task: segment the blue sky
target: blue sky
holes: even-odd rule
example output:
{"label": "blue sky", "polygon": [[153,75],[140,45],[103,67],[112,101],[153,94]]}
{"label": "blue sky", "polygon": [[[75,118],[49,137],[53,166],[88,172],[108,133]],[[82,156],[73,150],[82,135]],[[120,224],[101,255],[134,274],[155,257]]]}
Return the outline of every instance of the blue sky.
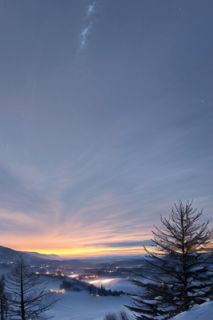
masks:
{"label": "blue sky", "polygon": [[213,153],[212,149],[213,123],[213,40],[212,1],[190,0],[186,1],[152,0],[101,0],[97,1],[75,0],[34,0],[12,1],[0,0],[0,194],[1,244],[15,247],[19,249],[65,250],[103,245],[114,247],[113,242],[122,248],[127,243],[133,246],[141,240],[150,238],[153,225],[159,223],[161,214],[166,216],[176,200],[193,200],[195,206],[204,209],[205,218],[211,218],[213,206],[212,192],[213,186]]}

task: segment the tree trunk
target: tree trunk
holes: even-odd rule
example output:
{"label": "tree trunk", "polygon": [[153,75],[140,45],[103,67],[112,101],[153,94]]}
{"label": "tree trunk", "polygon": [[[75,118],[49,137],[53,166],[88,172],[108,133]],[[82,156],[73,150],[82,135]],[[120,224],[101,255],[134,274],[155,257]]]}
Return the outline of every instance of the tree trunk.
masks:
{"label": "tree trunk", "polygon": [[1,320],[4,320],[4,304],[2,298],[1,301]]}
{"label": "tree trunk", "polygon": [[23,280],[23,270],[21,267],[21,278],[20,289],[21,293],[20,291],[21,295],[21,318],[22,320],[26,320],[25,314],[25,310],[24,295]]}

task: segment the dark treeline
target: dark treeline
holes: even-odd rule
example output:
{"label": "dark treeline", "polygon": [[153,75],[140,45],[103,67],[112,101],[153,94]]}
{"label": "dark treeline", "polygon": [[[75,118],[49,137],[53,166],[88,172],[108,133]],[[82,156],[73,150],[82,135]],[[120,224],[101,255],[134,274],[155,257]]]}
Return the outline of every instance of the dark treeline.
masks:
{"label": "dark treeline", "polygon": [[85,283],[76,279],[72,279],[72,281],[65,279],[67,280],[63,280],[60,286],[60,289],[64,289],[67,291],[79,291],[86,290],[92,295],[97,296],[95,295],[104,296],[118,296],[125,295],[126,293],[122,291],[113,290],[104,288],[104,286],[99,287],[101,288],[94,286],[95,285]]}

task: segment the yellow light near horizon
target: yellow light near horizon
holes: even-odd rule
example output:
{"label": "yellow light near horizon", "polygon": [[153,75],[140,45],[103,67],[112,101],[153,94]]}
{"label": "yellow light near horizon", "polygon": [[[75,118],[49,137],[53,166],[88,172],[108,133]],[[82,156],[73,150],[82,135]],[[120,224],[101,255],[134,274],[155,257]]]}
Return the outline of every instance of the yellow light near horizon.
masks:
{"label": "yellow light near horizon", "polygon": [[[113,255],[118,254],[116,255],[125,254],[140,254],[144,253],[144,252],[143,248],[139,247],[112,247],[114,248],[108,247],[79,247],[81,248],[77,248],[67,249],[61,248],[53,249],[55,248],[47,249],[40,249],[42,248],[35,249],[32,251],[35,251],[42,254],[55,254],[64,257],[81,257],[98,256]],[[23,251],[26,251],[31,252],[32,250],[30,249],[26,249]]]}

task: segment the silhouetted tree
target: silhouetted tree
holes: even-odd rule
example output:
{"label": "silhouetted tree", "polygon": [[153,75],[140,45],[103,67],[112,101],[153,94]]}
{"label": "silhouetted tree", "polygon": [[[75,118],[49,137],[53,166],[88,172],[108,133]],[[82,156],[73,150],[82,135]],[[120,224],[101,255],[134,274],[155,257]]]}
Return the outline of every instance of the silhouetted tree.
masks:
{"label": "silhouetted tree", "polygon": [[3,275],[0,280],[0,320],[4,320],[8,319],[8,299],[7,295],[5,291],[5,280]]}
{"label": "silhouetted tree", "polygon": [[10,310],[10,319],[33,320],[47,319],[45,312],[51,307],[54,302],[51,295],[43,288],[43,285],[39,278],[36,274],[32,272],[30,267],[21,259],[16,265],[14,269],[8,277],[7,280],[7,288],[10,294],[10,298],[9,299],[11,307]]}
{"label": "silhouetted tree", "polygon": [[146,260],[149,271],[141,275],[141,280],[134,280],[133,282],[142,289],[142,294],[134,297],[134,304],[128,308],[136,313],[136,319],[141,320],[162,319],[168,319],[175,315],[188,309],[195,304],[204,302],[211,297],[213,274],[208,263],[208,255],[205,251],[205,247],[212,241],[212,230],[209,229],[208,222],[204,223],[199,222],[202,214],[192,207],[192,203],[184,203],[180,202],[175,204],[169,218],[161,218],[162,228],[156,228],[153,232],[153,241],[155,245],[155,250],[151,251],[145,248],[148,255]]}

